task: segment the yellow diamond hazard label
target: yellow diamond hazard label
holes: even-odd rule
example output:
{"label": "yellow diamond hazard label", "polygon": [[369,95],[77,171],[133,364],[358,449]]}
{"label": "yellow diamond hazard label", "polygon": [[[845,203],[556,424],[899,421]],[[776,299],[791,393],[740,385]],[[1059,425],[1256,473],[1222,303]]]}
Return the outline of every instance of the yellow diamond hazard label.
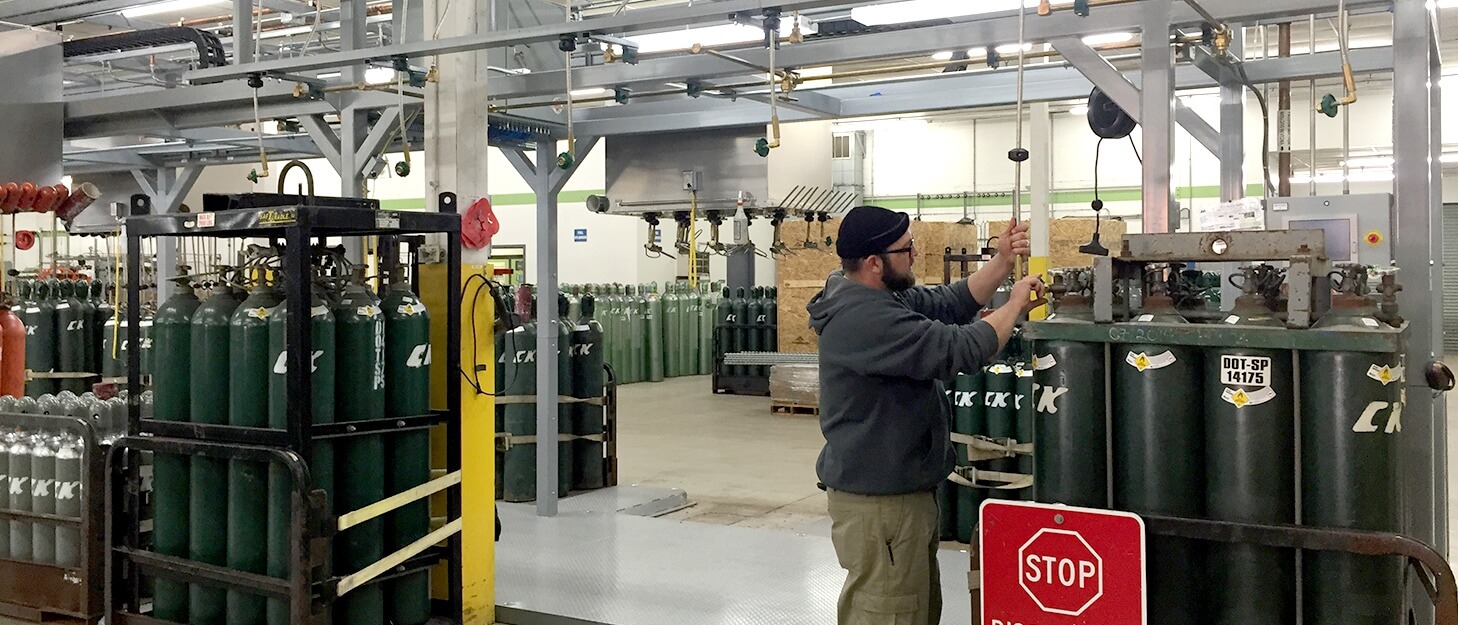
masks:
{"label": "yellow diamond hazard label", "polygon": [[1401,381],[1403,378],[1404,368],[1400,366],[1396,367],[1390,367],[1386,365],[1379,366],[1374,364],[1369,369],[1367,373],[1368,377],[1379,382],[1385,386],[1395,381]]}
{"label": "yellow diamond hazard label", "polygon": [[1276,394],[1271,388],[1265,387],[1249,392],[1242,389],[1234,389],[1226,387],[1222,393],[1221,399],[1239,408],[1263,404],[1275,398]]}
{"label": "yellow diamond hazard label", "polygon": [[1040,356],[1035,356],[1033,361],[1034,369],[1040,371],[1050,369],[1058,364],[1052,353],[1048,355]]}
{"label": "yellow diamond hazard label", "polygon": [[269,309],[261,307],[254,309],[250,309],[246,311],[247,316],[259,319],[267,319],[270,313]]}
{"label": "yellow diamond hazard label", "polygon": [[1176,362],[1176,358],[1171,352],[1167,351],[1153,355],[1149,355],[1141,352],[1139,353],[1132,352],[1126,355],[1126,363],[1134,367],[1141,372],[1152,369],[1158,369],[1166,367]]}

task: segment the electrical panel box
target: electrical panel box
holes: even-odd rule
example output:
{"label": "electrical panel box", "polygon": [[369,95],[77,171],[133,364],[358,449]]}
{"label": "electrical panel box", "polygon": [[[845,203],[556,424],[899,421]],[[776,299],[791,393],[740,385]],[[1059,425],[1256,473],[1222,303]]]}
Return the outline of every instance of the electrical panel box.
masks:
{"label": "electrical panel box", "polygon": [[1318,229],[1326,233],[1326,249],[1332,263],[1359,263],[1380,267],[1389,267],[1392,261],[1391,234],[1392,194],[1349,195],[1294,197],[1276,197],[1267,199],[1266,224],[1267,230]]}

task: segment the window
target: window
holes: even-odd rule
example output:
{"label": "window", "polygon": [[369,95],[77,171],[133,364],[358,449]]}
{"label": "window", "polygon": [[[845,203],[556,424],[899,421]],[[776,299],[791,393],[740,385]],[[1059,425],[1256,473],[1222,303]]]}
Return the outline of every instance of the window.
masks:
{"label": "window", "polygon": [[837,159],[847,159],[851,158],[851,141],[853,137],[850,135],[833,135],[832,158]]}

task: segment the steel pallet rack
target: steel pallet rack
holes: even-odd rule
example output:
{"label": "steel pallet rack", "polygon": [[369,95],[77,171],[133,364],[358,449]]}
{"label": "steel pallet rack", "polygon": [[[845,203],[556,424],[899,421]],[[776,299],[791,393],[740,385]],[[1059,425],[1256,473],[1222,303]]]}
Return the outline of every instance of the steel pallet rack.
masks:
{"label": "steel pallet rack", "polygon": [[[326,622],[336,597],[354,588],[429,569],[444,561],[448,564],[450,596],[443,616],[462,624],[462,543],[459,531],[462,506],[460,485],[461,394],[459,384],[446,384],[446,409],[419,416],[318,424],[313,424],[310,356],[311,328],[307,315],[287,316],[287,428],[282,430],[142,419],[138,393],[128,400],[128,437],[117,441],[108,460],[108,514],[112,521],[106,536],[108,578],[106,604],[109,622],[119,625],[161,625],[170,623],[142,613],[142,575],[258,594],[288,602],[290,623],[297,625]],[[140,539],[138,451],[171,453],[272,463],[285,467],[291,476],[289,577],[285,580],[146,551]],[[445,548],[433,546],[370,575],[372,567],[345,577],[324,574],[337,519],[325,506],[324,492],[311,489],[309,471],[311,441],[432,428],[443,423],[447,433],[447,476],[396,496],[417,499],[446,490],[448,525],[428,535],[448,542]],[[284,241],[283,274],[300,276],[309,275],[312,243],[327,237],[383,236],[447,233],[446,366],[460,361],[461,273],[460,221],[455,193],[441,193],[437,199],[437,212],[379,211],[377,202],[357,199],[263,194],[206,197],[202,213],[152,215],[150,197],[139,195],[132,197],[124,228],[127,239],[128,312],[134,315],[140,308],[139,275],[141,239],[155,237],[269,238]],[[308,310],[311,294],[308,280],[292,280],[284,297],[289,310]],[[129,351],[128,379],[134,389],[139,383],[140,355]],[[136,345],[140,329],[129,324],[128,339]],[[386,557],[382,564],[412,549],[407,548]]]}

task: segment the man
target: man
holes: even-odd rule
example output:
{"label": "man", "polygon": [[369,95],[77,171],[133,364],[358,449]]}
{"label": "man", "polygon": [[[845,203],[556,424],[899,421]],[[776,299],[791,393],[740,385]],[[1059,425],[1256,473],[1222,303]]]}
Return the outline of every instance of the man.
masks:
{"label": "man", "polygon": [[951,411],[943,382],[962,372],[979,371],[1011,337],[1017,318],[1042,304],[1045,289],[1036,276],[1015,283],[1008,303],[979,320],[978,312],[1012,271],[1015,257],[1030,254],[1026,223],[1010,227],[998,238],[998,255],[968,279],[935,288],[916,288],[912,267],[918,257],[906,214],[870,206],[855,207],[841,222],[837,247],[843,269],[830,274],[825,287],[808,305],[811,325],[819,335],[821,429],[827,441],[817,463],[818,476],[827,489],[834,546],[841,566],[849,572],[838,603],[839,625],[938,625],[942,602],[936,557],[939,529],[935,489],[953,470],[955,459],[947,425]]}

